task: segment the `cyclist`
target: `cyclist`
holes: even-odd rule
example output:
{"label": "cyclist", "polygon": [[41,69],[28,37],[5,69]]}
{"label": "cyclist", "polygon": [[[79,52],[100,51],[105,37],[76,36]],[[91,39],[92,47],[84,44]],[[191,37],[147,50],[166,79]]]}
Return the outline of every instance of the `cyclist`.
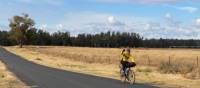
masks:
{"label": "cyclist", "polygon": [[131,68],[136,66],[135,59],[132,55],[131,57],[131,52],[130,48],[125,48],[127,49],[123,49],[121,53],[122,58],[121,63],[123,72],[124,72],[126,76],[127,74],[127,70],[128,72],[127,68]]}

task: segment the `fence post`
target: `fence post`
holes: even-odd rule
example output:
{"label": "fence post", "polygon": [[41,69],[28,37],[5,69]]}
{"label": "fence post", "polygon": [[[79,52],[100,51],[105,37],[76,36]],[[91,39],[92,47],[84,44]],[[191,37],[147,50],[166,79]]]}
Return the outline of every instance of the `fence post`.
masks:
{"label": "fence post", "polygon": [[169,66],[171,63],[171,57],[169,55]]}
{"label": "fence post", "polygon": [[150,64],[150,59],[148,55],[148,64],[150,67],[151,62]]}
{"label": "fence post", "polygon": [[197,61],[196,65],[197,63],[197,68],[199,65],[199,60],[198,55],[196,59]]}
{"label": "fence post", "polygon": [[108,56],[108,63],[110,64],[111,63],[111,59],[110,58],[112,57]]}

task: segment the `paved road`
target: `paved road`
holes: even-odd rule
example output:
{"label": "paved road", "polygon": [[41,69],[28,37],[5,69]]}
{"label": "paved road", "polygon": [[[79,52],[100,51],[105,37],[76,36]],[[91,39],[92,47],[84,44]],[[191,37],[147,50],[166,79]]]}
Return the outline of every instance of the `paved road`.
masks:
{"label": "paved road", "polygon": [[144,84],[137,84],[133,86],[132,86],[128,84],[124,84],[119,81],[111,79],[106,78],[98,77],[82,74],[65,71],[47,67],[36,64],[25,60],[20,57],[9,52],[2,48],[0,48],[0,60],[1,60],[6,64],[7,68],[18,76],[20,80],[21,80],[27,84],[27,85],[36,87],[37,88],[157,88],[155,87],[150,85]]}

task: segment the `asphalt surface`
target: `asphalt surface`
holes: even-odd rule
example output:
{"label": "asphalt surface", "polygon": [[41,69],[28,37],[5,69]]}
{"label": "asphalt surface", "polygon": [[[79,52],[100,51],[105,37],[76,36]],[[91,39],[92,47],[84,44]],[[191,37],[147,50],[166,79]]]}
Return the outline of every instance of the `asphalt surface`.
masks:
{"label": "asphalt surface", "polygon": [[30,62],[25,60],[21,57],[11,53],[2,48],[0,48],[0,60],[4,62],[9,70],[13,72],[18,78],[28,85],[33,87],[36,88],[158,88],[147,84],[139,84],[131,85],[120,82],[121,81],[106,78],[93,76],[66,71],[53,68],[47,67],[37,64]]}

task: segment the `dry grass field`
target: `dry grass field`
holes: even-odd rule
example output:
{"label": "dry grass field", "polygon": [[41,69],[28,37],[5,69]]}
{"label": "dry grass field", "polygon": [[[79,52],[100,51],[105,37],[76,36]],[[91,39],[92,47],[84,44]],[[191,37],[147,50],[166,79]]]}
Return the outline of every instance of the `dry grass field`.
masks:
{"label": "dry grass field", "polygon": [[[99,76],[107,77],[115,79],[119,79],[118,73],[119,69],[118,66],[120,59],[120,55],[121,49],[115,48],[98,48],[76,47],[72,47],[52,46],[25,46],[25,48],[9,47],[4,47],[9,51],[27,59],[27,60],[47,66],[60,69],[68,70],[76,72],[94,75]],[[132,49],[132,53],[135,57],[138,65],[135,69],[137,77],[137,83],[145,83],[154,84],[161,87],[167,87],[190,88],[199,88],[200,84],[198,67],[197,66],[197,56],[200,56],[200,49]]]}
{"label": "dry grass field", "polygon": [[25,84],[20,81],[11,73],[6,69],[5,65],[1,62],[0,63],[0,88],[31,88],[26,86],[25,85]]}

